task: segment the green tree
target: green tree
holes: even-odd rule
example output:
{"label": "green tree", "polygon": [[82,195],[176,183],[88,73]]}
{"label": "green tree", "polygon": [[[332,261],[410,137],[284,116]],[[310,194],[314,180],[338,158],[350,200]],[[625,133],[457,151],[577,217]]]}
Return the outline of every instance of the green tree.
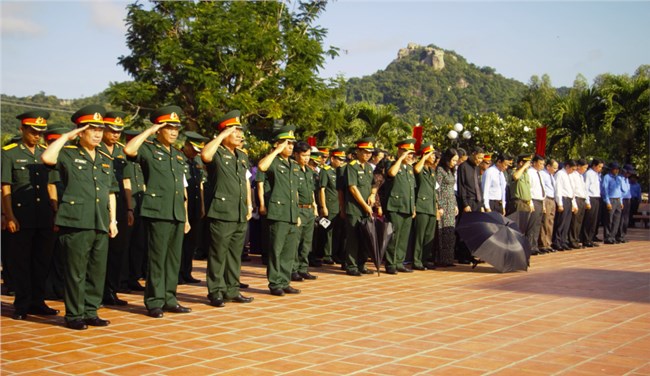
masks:
{"label": "green tree", "polygon": [[155,1],[148,8],[137,2],[128,6],[127,25],[127,45],[131,51],[130,55],[120,57],[119,62],[135,81],[112,84],[108,92],[113,103],[145,116],[153,108],[168,103],[176,103],[184,109],[188,129],[209,130],[214,119],[230,109],[238,108],[253,128],[269,128],[275,119],[283,118],[287,122],[303,127],[317,122],[329,97],[327,83],[317,76],[318,69],[322,68],[326,56],[337,56],[337,48],[325,48],[322,44],[327,31],[314,22],[325,9],[326,1],[297,2],[294,10],[289,9],[292,3],[279,1],[257,2],[228,1],[210,2],[179,2]]}
{"label": "green tree", "polygon": [[408,137],[412,134],[412,130],[411,125],[398,118],[395,114],[396,108],[391,105],[374,105],[366,102],[356,104],[358,111],[357,118],[365,124],[363,135],[375,137],[378,145],[383,148],[390,150],[395,143],[400,139]]}

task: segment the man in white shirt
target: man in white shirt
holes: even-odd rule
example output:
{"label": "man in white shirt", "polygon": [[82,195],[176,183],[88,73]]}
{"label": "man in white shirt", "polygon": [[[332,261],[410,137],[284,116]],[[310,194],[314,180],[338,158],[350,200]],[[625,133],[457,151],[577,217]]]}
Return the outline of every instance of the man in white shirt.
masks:
{"label": "man in white shirt", "polygon": [[595,158],[591,162],[589,170],[584,175],[585,183],[588,197],[591,205],[591,209],[585,213],[582,230],[580,236],[583,246],[588,247],[599,246],[593,242],[597,232],[601,197],[600,184],[600,176],[604,163],[602,160]]}
{"label": "man in white shirt", "polygon": [[553,159],[548,159],[546,162],[546,168],[540,172],[546,197],[544,200],[544,210],[540,232],[539,241],[539,248],[541,252],[555,252],[551,246],[556,209],[555,196],[555,187],[556,185],[554,175],[558,169],[558,162]]}
{"label": "man in white shirt", "polygon": [[577,166],[575,171],[569,175],[574,192],[574,196],[577,207],[577,211],[573,213],[571,221],[571,227],[569,233],[569,246],[573,249],[578,249],[583,247],[580,244],[580,233],[582,228],[585,212],[591,209],[590,201],[587,192],[584,177],[584,175],[589,166],[586,160],[580,159],[576,161]]}
{"label": "man in white shirt", "polygon": [[531,165],[527,171],[531,189],[531,199],[534,209],[531,213],[529,218],[527,236],[532,247],[531,252],[534,255],[544,253],[538,247],[538,241],[540,233],[542,219],[544,212],[544,200],[546,196],[540,171],[544,169],[545,165],[545,161],[543,157],[536,155],[532,158]]}
{"label": "man in white shirt", "polygon": [[509,154],[502,154],[498,154],[495,164],[488,168],[482,176],[481,180],[483,196],[483,204],[486,212],[495,211],[505,216],[506,196],[506,189],[507,185],[504,173],[513,162],[513,157]]}
{"label": "man in white shirt", "polygon": [[570,250],[568,239],[568,234],[571,222],[571,213],[577,211],[577,205],[574,198],[574,194],[569,175],[576,170],[576,162],[573,160],[568,160],[564,163],[564,167],[555,174],[556,186],[555,196],[556,210],[552,247],[558,251],[563,251]]}

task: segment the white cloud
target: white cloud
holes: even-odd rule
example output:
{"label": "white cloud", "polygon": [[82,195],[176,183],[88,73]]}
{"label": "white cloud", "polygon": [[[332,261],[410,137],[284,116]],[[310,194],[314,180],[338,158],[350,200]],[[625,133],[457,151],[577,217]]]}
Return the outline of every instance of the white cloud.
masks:
{"label": "white cloud", "polygon": [[30,18],[30,8],[29,4],[12,2],[8,3],[3,2],[0,6],[1,24],[1,32],[3,36],[20,37],[28,37],[42,35],[45,31],[42,26]]}
{"label": "white cloud", "polygon": [[126,7],[128,3],[120,1],[113,2],[111,1],[89,1],[85,3],[90,11],[90,22],[94,25],[102,29],[114,31],[122,35],[127,31],[125,20],[127,13]]}

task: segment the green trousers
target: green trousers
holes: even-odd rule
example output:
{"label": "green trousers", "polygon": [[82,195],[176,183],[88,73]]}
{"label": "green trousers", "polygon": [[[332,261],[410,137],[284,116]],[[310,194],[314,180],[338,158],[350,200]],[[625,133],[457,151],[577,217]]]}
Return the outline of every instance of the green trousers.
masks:
{"label": "green trousers", "polygon": [[108,233],[95,230],[78,230],[73,228],[61,227],[59,235],[59,242],[65,256],[64,270],[65,296],[65,319],[68,321],[80,319],[97,317],[97,312],[102,300],[107,263],[108,247]]}
{"label": "green trousers", "polygon": [[418,213],[415,219],[415,240],[413,265],[419,267],[423,266],[425,262],[432,261],[432,255],[434,243],[436,220],[436,216],[422,213]]}
{"label": "green trousers", "polygon": [[184,223],[176,221],[162,220],[144,218],[148,249],[148,271],[146,287],[144,293],[144,301],[146,308],[150,310],[154,308],[173,307],[178,304],[176,296],[184,230]]}
{"label": "green trousers", "polygon": [[308,271],[309,261],[309,255],[312,250],[312,245],[314,234],[314,225],[315,217],[312,209],[308,208],[299,208],[299,216],[301,220],[301,225],[298,229],[298,246],[292,270],[293,273],[300,272],[304,273]]}
{"label": "green trousers", "polygon": [[269,283],[268,285],[270,289],[281,289],[290,286],[290,278],[296,256],[298,236],[299,228],[294,224],[288,222],[268,220],[269,226],[269,238],[270,248],[268,257],[267,276]]}
{"label": "green trousers", "polygon": [[411,214],[406,214],[394,212],[388,212],[388,220],[392,223],[394,232],[386,251],[386,267],[390,267],[394,268],[398,266],[402,266],[406,256],[411,228],[413,219]]}
{"label": "green trousers", "polygon": [[364,243],[359,241],[360,237],[362,236],[360,228],[360,221],[362,217],[347,214],[345,231],[346,235],[345,246],[345,265],[347,271],[356,271],[360,269],[365,269],[365,264],[368,258],[367,249]]}
{"label": "green trousers", "polygon": [[233,298],[239,295],[239,283],[241,267],[241,259],[247,226],[247,222],[231,222],[214,219],[209,219],[210,242],[209,243],[207,265],[207,284],[209,297],[216,299],[222,299]]}

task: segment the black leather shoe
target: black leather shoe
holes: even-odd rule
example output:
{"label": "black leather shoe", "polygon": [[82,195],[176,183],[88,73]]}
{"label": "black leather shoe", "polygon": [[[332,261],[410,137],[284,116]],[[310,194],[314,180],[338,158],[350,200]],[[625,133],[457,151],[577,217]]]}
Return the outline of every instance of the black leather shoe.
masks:
{"label": "black leather shoe", "polygon": [[228,298],[224,301],[230,302],[241,303],[250,303],[255,299],[252,297],[246,297],[240,294],[239,295],[233,298]]}
{"label": "black leather shoe", "polygon": [[588,242],[587,243],[583,243],[584,247],[586,247],[590,248],[594,247],[594,243]]}
{"label": "black leather shoe", "polygon": [[393,275],[397,274],[397,270],[395,268],[391,267],[387,267],[386,269],[386,273],[389,274]]}
{"label": "black leather shoe", "polygon": [[270,289],[270,291],[271,295],[278,296],[284,296],[285,294],[283,290],[284,289]]}
{"label": "black leather shoe", "polygon": [[291,276],[291,281],[300,282],[304,281],[304,278],[299,275],[301,274],[296,273],[292,273]]}
{"label": "black leather shoe", "polygon": [[163,310],[160,308],[153,308],[148,310],[148,316],[155,318],[162,318],[164,314],[163,315]]}
{"label": "black leather shoe", "polygon": [[363,275],[357,270],[347,270],[346,273],[347,275],[352,276],[359,276]]}
{"label": "black leather shoe", "polygon": [[128,304],[128,302],[124,300],[118,298],[116,294],[110,294],[112,295],[106,297],[102,300],[102,304],[104,305],[119,306],[124,306]]}
{"label": "black leather shoe", "polygon": [[323,259],[322,262],[322,264],[329,265],[333,265],[334,263],[334,261],[330,259]]}
{"label": "black leather shoe", "polygon": [[312,275],[308,272],[301,272],[297,273],[304,279],[309,280],[314,280],[318,278],[317,276]]}
{"label": "black leather shoe", "polygon": [[71,329],[76,330],[85,330],[88,328],[84,320],[80,319],[78,319],[74,320],[66,321],[66,326]]}
{"label": "black leather shoe", "polygon": [[225,306],[224,300],[216,298],[213,298],[209,297],[209,301],[211,306],[220,308]]}
{"label": "black leather shoe", "polygon": [[431,262],[429,262],[425,263],[425,265],[426,269],[431,270],[435,270],[436,268],[436,267],[435,263]]}
{"label": "black leather shoe", "polygon": [[194,284],[202,282],[201,281],[201,280],[194,278],[190,275],[191,276],[187,276],[183,277],[183,278],[186,284],[187,283]]}
{"label": "black leather shoe", "polygon": [[244,289],[249,288],[249,284],[243,283],[240,282],[239,284],[239,288],[242,289]]}
{"label": "black leather shoe", "polygon": [[619,243],[627,243],[627,240],[625,239],[621,239],[616,241]]}
{"label": "black leather shoe", "polygon": [[614,241],[607,240],[603,242],[605,243],[603,244],[616,244],[616,242]]}
{"label": "black leather shoe", "polygon": [[593,240],[595,242],[603,242],[603,240],[597,237],[594,237]]}
{"label": "black leather shoe", "polygon": [[189,313],[193,310],[191,308],[182,306],[181,305],[177,305],[173,307],[163,307],[163,311],[174,313]]}
{"label": "black leather shoe", "polygon": [[283,287],[282,291],[287,294],[298,294],[302,291],[301,290],[293,288],[294,287],[289,286],[284,288]]}
{"label": "black leather shoe", "polygon": [[110,324],[110,320],[105,320],[98,317],[95,317],[91,318],[87,318],[83,320],[86,325],[93,326],[99,326],[97,327],[107,326]]}
{"label": "black leather shoe", "polygon": [[374,274],[374,272],[369,269],[365,268],[364,268],[360,270],[360,273],[363,274]]}
{"label": "black leather shoe", "polygon": [[411,273],[414,271],[403,266],[398,266],[397,269],[398,272]]}
{"label": "black leather shoe", "polygon": [[311,260],[313,261],[309,261],[309,266],[312,267],[322,267],[323,263],[323,261],[321,260]]}
{"label": "black leather shoe", "polygon": [[130,289],[133,291],[145,291],[145,287],[139,284],[141,283],[137,282],[133,282],[128,284],[129,289]]}
{"label": "black leather shoe", "polygon": [[27,313],[41,315],[56,315],[61,311],[54,309],[53,309],[44,304],[43,305],[35,306],[30,307],[30,308]]}
{"label": "black leather shoe", "polygon": [[15,320],[25,320],[28,316],[28,314],[23,312],[16,312],[10,317]]}
{"label": "black leather shoe", "polygon": [[412,270],[414,270],[423,271],[427,269],[424,266],[414,265],[412,266]]}

